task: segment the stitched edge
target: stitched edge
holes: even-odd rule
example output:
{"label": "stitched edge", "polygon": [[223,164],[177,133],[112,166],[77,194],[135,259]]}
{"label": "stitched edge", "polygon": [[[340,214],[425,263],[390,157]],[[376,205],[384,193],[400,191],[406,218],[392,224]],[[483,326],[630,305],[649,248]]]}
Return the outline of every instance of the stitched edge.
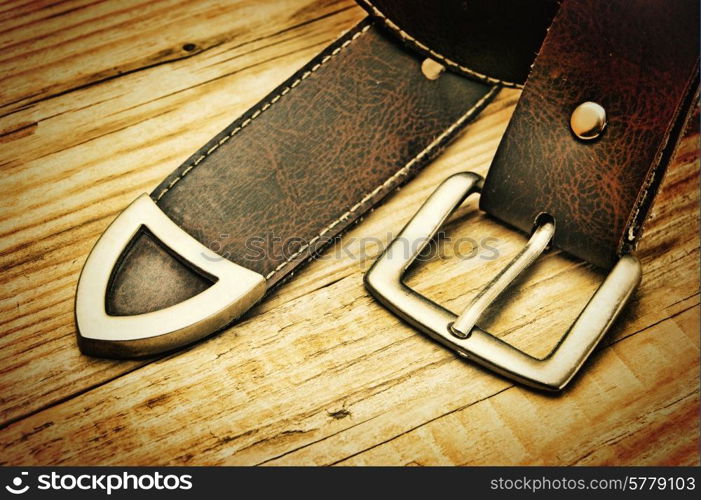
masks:
{"label": "stitched edge", "polygon": [[485,102],[490,100],[502,87],[499,85],[495,85],[471,107],[471,108],[435,139],[417,155],[391,176],[383,183],[367,194],[363,198],[330,224],[323,229],[320,233],[303,246],[296,252],[265,276],[266,281],[270,279],[279,271],[306,251],[321,238],[339,224],[348,218],[364,204],[382,190],[401,176],[406,175],[411,168],[419,161],[428,154],[458,127],[459,127],[474,114],[475,110],[480,108]]}
{"label": "stitched edge", "polygon": [[[663,141],[654,161],[654,166],[646,178],[637,200],[627,220],[623,234],[619,240],[617,255],[622,255],[628,245],[629,251],[635,250],[644,226],[648,211],[646,210],[645,217],[641,217],[641,212],[648,203],[651,196],[656,196],[657,192],[653,193],[649,192],[653,185],[661,186],[662,180],[657,178],[660,170],[665,169],[673,161],[684,134],[690,125],[696,104],[699,98],[699,89],[686,90],[691,94],[688,110],[677,109],[676,117],[672,121],[664,136]],[[674,128],[674,123],[679,119],[683,120],[677,136],[675,145],[664,163],[663,159],[668,148]],[[694,77],[692,75],[689,87],[693,86]],[[695,68],[694,75],[698,73],[698,63]],[[684,110],[684,118],[679,116]],[[649,204],[649,210],[653,206]]]}
{"label": "stitched edge", "polygon": [[523,84],[497,79],[471,69],[467,67],[455,62],[430,48],[406,32],[390,19],[374,5],[369,0],[356,0],[360,3],[368,7],[376,17],[380,18],[387,27],[398,35],[403,41],[411,43],[420,49],[428,53],[448,66],[450,66],[464,73],[492,84],[513,88],[523,88]]}
{"label": "stitched edge", "polygon": [[367,31],[373,24],[368,24],[341,45],[335,48],[331,53],[326,55],[323,59],[283,89],[277,94],[255,111],[238,126],[222,138],[205,152],[197,158],[169,183],[157,196],[155,201],[160,201],[165,194],[206,158],[239,132],[289,92],[321,67],[329,60]]}

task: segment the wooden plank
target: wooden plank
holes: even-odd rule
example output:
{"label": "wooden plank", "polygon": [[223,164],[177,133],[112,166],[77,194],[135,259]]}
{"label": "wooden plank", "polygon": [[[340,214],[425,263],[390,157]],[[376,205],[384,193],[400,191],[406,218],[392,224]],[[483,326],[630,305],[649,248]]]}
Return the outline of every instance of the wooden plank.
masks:
{"label": "wooden plank", "polygon": [[[369,297],[362,285],[362,272],[441,180],[462,170],[485,174],[520,92],[504,91],[441,157],[342,239],[342,246],[330,250],[247,315],[243,323],[179,353],[151,362],[116,362],[82,357],[75,348],[72,303],[78,271],[95,239],[117,212],[139,193],[150,189],[195,149],[364,14],[349,2],[276,2],[257,12],[253,2],[156,3],[153,8],[174,10],[154,27],[178,17],[172,37],[160,38],[157,30],[130,27],[119,20],[123,2],[70,3],[39,9],[24,7],[7,19],[0,8],[0,27],[26,24],[0,40],[13,50],[0,57],[1,75],[41,66],[36,59],[15,57],[32,48],[32,29],[49,55],[57,43],[55,73],[1,92],[10,114],[0,119],[0,162],[4,175],[0,182],[0,281],[0,410],[0,464],[437,464],[510,463],[549,464],[698,463],[698,336],[699,318],[698,129],[688,132],[658,198],[639,252],[646,273],[631,305],[572,387],[556,398],[529,391],[459,359],[400,322]],[[534,355],[547,354],[602,279],[602,273],[553,251],[490,310],[484,326]],[[446,229],[442,255],[421,264],[409,276],[409,285],[456,311],[523,245],[524,237],[479,214],[472,199],[454,215]],[[193,40],[208,50],[151,65],[144,56]],[[82,44],[94,42],[100,29],[106,34],[103,56],[73,57]],[[49,15],[70,6],[64,46],[56,42],[62,31]],[[104,55],[114,53],[125,75],[104,77]],[[470,259],[470,237],[479,247]],[[455,241],[464,239],[458,256]]]}
{"label": "wooden plank", "polygon": [[[346,277],[326,287],[284,303],[178,355],[150,365],[6,428],[2,434],[7,463],[259,463],[303,449],[314,451],[313,458],[305,456],[301,463],[332,463],[407,430],[510,388],[512,384],[459,360],[405,326],[374,303],[361,287],[361,272],[356,268]],[[654,392],[631,375],[621,380],[616,372],[595,377],[598,359],[572,390],[558,399],[549,399],[520,388],[508,390],[566,408],[580,405],[577,391],[584,391],[584,405],[598,390],[600,403],[610,411],[647,392],[665,402],[670,388],[661,383],[670,377],[688,392],[694,390],[697,378],[690,366],[699,355],[671,335],[657,335],[648,327],[698,305],[698,282],[695,276],[683,285],[689,293],[683,301],[668,299],[682,276],[697,273],[698,237],[689,249],[681,245],[668,250],[667,272],[655,274],[654,259],[645,265],[658,280],[651,284],[647,274],[634,310],[636,317],[618,323],[611,340],[648,334],[670,349],[678,347],[679,360],[665,355],[653,375],[661,377]],[[582,268],[554,254],[548,258],[560,262],[555,270],[535,279],[522,325],[516,325],[508,337],[529,337],[542,317],[556,318],[560,308],[558,300],[544,301],[553,291],[552,281],[558,276],[580,300],[585,293],[578,289]],[[465,166],[454,154],[466,143],[483,144],[478,122],[451,151],[414,182],[355,230],[356,234],[390,219],[383,212],[394,212],[422,190],[421,184],[432,176],[439,177]],[[422,287],[439,290],[447,302],[470,299],[463,284],[474,278],[486,281],[488,272],[476,277],[470,261],[459,261],[462,272],[433,273],[424,277]],[[643,373],[651,362],[642,344],[632,343],[627,355]],[[471,232],[490,229],[470,216],[468,221],[458,221],[453,230]],[[601,378],[621,383],[624,396],[607,398]],[[687,167],[692,177],[697,177],[693,165],[676,165],[668,181]],[[503,231],[501,238],[515,248],[521,240]],[[691,182],[681,198],[694,199],[696,183]],[[542,338],[553,341],[562,330],[547,329]],[[321,260],[306,271],[310,273],[329,264]],[[338,449],[329,435],[343,441],[347,447]],[[645,244],[654,245],[655,230]],[[586,423],[572,415],[573,425]],[[572,459],[562,448],[556,452]]]}
{"label": "wooden plank", "polygon": [[219,54],[222,46],[235,47],[289,28],[349,7],[349,2],[326,2],[310,9],[310,2],[289,3],[232,2],[220,0],[193,3],[180,0],[130,0],[119,2],[87,0],[78,6],[24,21],[14,16],[5,23],[0,40],[0,64],[3,69],[1,107],[3,114],[64,93],[116,77],[171,62],[184,60],[209,49]]}
{"label": "wooden plank", "polygon": [[[491,463],[518,465],[576,464],[581,465],[614,465],[623,463],[645,465],[692,465],[697,463],[698,451],[695,443],[686,437],[698,435],[698,384],[688,384],[687,371],[698,377],[698,309],[694,308],[680,314],[680,322],[692,323],[683,331],[674,317],[635,335],[625,338],[600,354],[586,375],[587,382],[578,382],[565,398],[552,397],[510,386],[491,397],[474,402],[359,452],[339,462],[344,465],[391,464],[395,465],[450,464],[469,465]],[[305,449],[272,463],[303,463],[314,450]],[[327,443],[325,450],[337,450],[333,443]],[[566,448],[561,443],[562,439],[568,441]],[[359,436],[363,429],[353,429]],[[657,390],[648,390],[651,385]]]}

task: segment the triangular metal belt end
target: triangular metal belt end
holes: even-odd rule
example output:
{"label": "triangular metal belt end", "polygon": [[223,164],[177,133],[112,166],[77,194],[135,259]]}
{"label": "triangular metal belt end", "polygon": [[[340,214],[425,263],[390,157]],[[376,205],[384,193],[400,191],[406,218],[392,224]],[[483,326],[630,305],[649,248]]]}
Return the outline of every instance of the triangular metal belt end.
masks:
{"label": "triangular metal belt end", "polygon": [[[80,276],[76,296],[75,312],[79,347],[83,353],[96,356],[121,358],[146,356],[177,348],[202,338],[225,326],[242,314],[263,297],[267,286],[264,276],[234,263],[214,253],[184,231],[165,214],[148,195],[143,194],[118,216],[102,235],[88,257]],[[204,291],[182,302],[160,310],[131,316],[116,316],[107,314],[106,299],[111,275],[125,249],[143,225],[157,238],[186,262],[214,277],[216,282]]]}

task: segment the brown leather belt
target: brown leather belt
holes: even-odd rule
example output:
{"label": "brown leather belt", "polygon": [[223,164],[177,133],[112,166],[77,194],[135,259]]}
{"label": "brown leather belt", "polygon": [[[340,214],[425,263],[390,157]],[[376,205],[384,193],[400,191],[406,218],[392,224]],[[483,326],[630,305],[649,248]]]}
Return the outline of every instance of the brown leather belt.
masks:
{"label": "brown leather belt", "polygon": [[[150,194],[141,196],[116,219],[97,242],[82,271],[76,296],[76,320],[80,350],[87,354],[112,357],[144,356],[183,346],[228,325],[322,249],[435,156],[488,103],[502,85],[517,86],[523,82],[556,7],[552,0],[526,3],[514,0],[500,3],[481,1],[466,7],[460,2],[449,2],[435,11],[445,23],[424,24],[434,2],[417,2],[411,9],[402,9],[399,2],[363,3],[374,15],[354,27],[189,158]],[[404,30],[384,14],[385,10],[408,24]],[[523,14],[531,21],[527,30],[522,27]],[[469,20],[470,31],[465,32],[461,20]],[[441,64],[450,70],[436,77]],[[454,45],[451,37],[459,35],[462,44]]]}
{"label": "brown leather belt", "polygon": [[[641,278],[641,268],[633,254],[649,209],[682,132],[698,87],[698,1],[682,0],[664,3],[664,12],[655,0],[565,0],[555,16],[485,181],[475,174],[465,173],[448,178],[428,200],[366,275],[366,287],[387,307],[424,332],[461,355],[516,380],[546,390],[560,390],[571,380],[625,305]],[[480,208],[531,236],[525,248],[458,316],[403,285],[402,275],[420,252],[423,245],[409,245],[417,252],[403,256],[399,248],[406,248],[406,240],[425,242],[432,238],[452,211],[470,194],[481,191]],[[555,349],[543,359],[533,358],[475,326],[483,310],[551,244],[611,272]]]}
{"label": "brown leather belt", "polygon": [[[548,212],[557,222],[553,243],[560,248],[605,269],[610,269],[620,257],[633,251],[666,167],[677,143],[698,82],[698,2],[679,0],[665,4],[664,15],[660,15],[660,3],[651,0],[619,1],[589,0],[583,2],[565,2],[551,27],[490,169],[480,200],[482,209],[523,231],[530,232],[539,212]],[[596,102],[606,111],[607,125],[598,139],[587,141],[577,140],[570,127],[570,117],[577,106],[586,102]]]}

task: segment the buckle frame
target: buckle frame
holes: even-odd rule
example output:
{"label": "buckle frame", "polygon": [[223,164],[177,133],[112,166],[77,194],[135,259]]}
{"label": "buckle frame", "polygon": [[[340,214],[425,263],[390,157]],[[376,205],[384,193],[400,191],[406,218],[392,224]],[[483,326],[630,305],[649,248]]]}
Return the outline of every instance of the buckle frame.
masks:
{"label": "buckle frame", "polygon": [[[640,281],[642,273],[639,261],[632,255],[623,255],[599,287],[575,321],[551,352],[543,358],[533,357],[474,325],[480,312],[505,289],[517,275],[531,264],[547,245],[531,245],[537,247],[527,252],[529,244],[476,298],[463,314],[459,316],[406,286],[401,279],[405,272],[455,209],[471,194],[479,192],[483,184],[482,177],[469,171],[448,177],[431,195],[365,275],[365,286],[376,299],[395,314],[413,326],[458,354],[502,375],[535,388],[551,391],[560,391],[571,381],[622,310]],[[407,256],[401,252],[402,241],[424,242],[418,245],[408,245],[412,249]],[[469,331],[454,327],[460,318]],[[542,241],[543,233],[537,236]]]}

